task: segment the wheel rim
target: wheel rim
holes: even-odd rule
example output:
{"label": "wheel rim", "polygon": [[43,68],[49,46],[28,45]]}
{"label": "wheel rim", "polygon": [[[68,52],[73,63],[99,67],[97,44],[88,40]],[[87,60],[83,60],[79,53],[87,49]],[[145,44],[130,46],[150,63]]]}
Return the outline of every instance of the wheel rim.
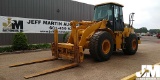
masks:
{"label": "wheel rim", "polygon": [[136,39],[133,39],[132,42],[132,49],[135,50],[137,46],[136,43]]}
{"label": "wheel rim", "polygon": [[102,50],[104,54],[108,54],[109,50],[110,52],[110,47],[111,45],[109,40],[104,40],[102,44]]}

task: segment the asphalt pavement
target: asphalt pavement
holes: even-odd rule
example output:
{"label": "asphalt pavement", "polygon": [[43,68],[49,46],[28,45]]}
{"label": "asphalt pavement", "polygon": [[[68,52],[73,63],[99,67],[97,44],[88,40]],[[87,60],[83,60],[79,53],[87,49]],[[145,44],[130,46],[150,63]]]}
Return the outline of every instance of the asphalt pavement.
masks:
{"label": "asphalt pavement", "polygon": [[[85,50],[85,58],[83,63],[82,63],[77,67],[62,71],[54,73],[52,73],[28,79],[29,80],[119,80],[124,77],[134,73],[137,71],[141,70],[141,65],[147,64],[145,65],[151,65],[160,62],[160,39],[155,38],[157,37],[147,36],[142,36],[141,41],[142,39],[142,43],[140,45],[139,43],[139,48],[136,54],[134,55],[124,55],[123,52],[115,52],[110,59],[110,60],[103,62],[97,62],[92,59],[90,55],[88,50]],[[65,65],[70,63],[70,61],[65,60],[51,61],[22,66],[10,68],[8,66],[15,63],[20,62],[35,60],[35,59],[48,58],[52,56],[50,50],[46,51],[43,51],[26,53],[10,54],[6,54],[0,55],[0,80],[27,80],[23,77],[25,76],[33,73],[40,72],[47,69],[51,69],[56,67]]]}

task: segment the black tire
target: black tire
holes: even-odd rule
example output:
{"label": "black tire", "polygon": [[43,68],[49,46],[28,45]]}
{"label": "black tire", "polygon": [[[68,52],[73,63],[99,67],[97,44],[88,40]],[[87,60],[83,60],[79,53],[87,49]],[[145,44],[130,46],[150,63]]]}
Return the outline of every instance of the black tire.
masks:
{"label": "black tire", "polygon": [[[130,55],[134,55],[137,51],[138,47],[138,39],[136,35],[134,34],[130,34],[130,36],[125,39],[126,44],[125,45],[125,49],[123,49],[124,54]],[[134,41],[134,46],[136,47],[133,47],[133,39]]]}
{"label": "black tire", "polygon": [[[108,60],[111,56],[113,52],[114,45],[112,36],[107,32],[105,31],[99,31],[97,32],[91,37],[89,45],[89,51],[91,55],[94,59],[94,60],[99,61],[104,61]],[[110,50],[106,53],[104,53],[104,51],[102,49],[102,45],[104,41],[106,41],[107,40],[110,44],[110,49],[107,50]]]}
{"label": "black tire", "polygon": [[64,34],[63,38],[63,42],[66,43],[67,43],[68,40],[70,36],[71,32],[68,32]]}

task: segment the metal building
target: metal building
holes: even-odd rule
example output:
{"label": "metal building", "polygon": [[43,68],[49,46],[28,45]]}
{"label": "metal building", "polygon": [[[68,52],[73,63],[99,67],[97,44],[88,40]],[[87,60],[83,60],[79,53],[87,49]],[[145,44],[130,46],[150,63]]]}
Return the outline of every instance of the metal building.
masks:
{"label": "metal building", "polygon": [[70,0],[0,0],[0,15],[3,16],[21,17],[28,18],[48,19],[55,20],[62,20],[66,21],[77,20],[92,20],[93,14],[93,10],[94,6],[92,5],[87,4],[74,1]]}
{"label": "metal building", "polygon": [[[74,1],[70,0],[0,0],[0,16],[8,16],[15,17],[32,18],[41,19],[58,20],[66,21],[77,20],[79,21],[84,20],[92,20],[93,14],[94,5],[91,5]],[[33,33],[28,33],[26,34],[28,38],[30,44],[35,43],[47,43],[52,42],[53,38],[53,34],[34,33]],[[0,45],[8,45],[12,44],[13,35],[15,35],[12,33],[0,33]],[[60,41],[62,41],[62,35],[60,35],[59,38]]]}

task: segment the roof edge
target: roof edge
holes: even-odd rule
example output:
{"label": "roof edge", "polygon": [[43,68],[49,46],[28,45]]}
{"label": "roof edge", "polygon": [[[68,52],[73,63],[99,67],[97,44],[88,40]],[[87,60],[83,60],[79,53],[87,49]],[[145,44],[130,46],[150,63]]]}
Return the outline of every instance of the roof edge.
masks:
{"label": "roof edge", "polygon": [[95,5],[95,6],[99,6],[107,4],[114,4],[119,6],[124,7],[123,5],[115,2],[106,2],[104,3],[103,3]]}

